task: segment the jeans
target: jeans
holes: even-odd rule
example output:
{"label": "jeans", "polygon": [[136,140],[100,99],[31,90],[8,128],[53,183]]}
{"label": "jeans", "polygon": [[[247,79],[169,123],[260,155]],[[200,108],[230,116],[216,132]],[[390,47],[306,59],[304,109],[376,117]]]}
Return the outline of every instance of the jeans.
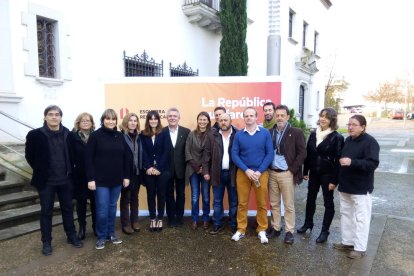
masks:
{"label": "jeans", "polygon": [[200,191],[201,189],[202,203],[202,208],[203,212],[202,219],[205,222],[209,221],[210,205],[210,183],[205,180],[202,174],[193,173],[190,177],[191,192],[192,202],[191,200],[192,206],[192,212],[191,210],[192,221],[198,221],[199,211],[199,201]]}
{"label": "jeans", "polygon": [[131,226],[131,224],[138,221],[138,205],[139,207],[138,197],[140,186],[140,177],[137,175],[133,175],[130,180],[130,185],[126,188],[122,188],[121,192],[120,207],[120,213],[121,223],[122,227]]}
{"label": "jeans", "polygon": [[122,185],[117,185],[112,187],[104,187],[100,186],[96,187],[95,195],[96,205],[96,231],[98,239],[102,240],[115,235],[115,223],[117,207],[117,202],[121,191]]}
{"label": "jeans", "polygon": [[[183,178],[179,178],[174,174],[172,177],[170,174],[170,179],[168,180],[166,196],[166,210],[168,218],[170,222],[181,222],[184,214],[185,194],[185,181]],[[174,196],[174,186],[175,188],[175,199]]]}
{"label": "jeans", "polygon": [[[149,214],[151,220],[158,218],[159,219],[163,219],[165,210],[166,191],[169,173],[165,171],[157,176],[153,175],[144,175],[144,181],[146,186],[147,192],[147,198]],[[156,210],[158,211],[158,215],[156,214]],[[157,198],[157,204],[155,203]]]}
{"label": "jeans", "polygon": [[41,231],[41,238],[42,242],[50,242],[52,239],[52,222],[53,213],[55,197],[57,193],[61,211],[64,229],[67,237],[71,237],[76,234],[73,215],[72,198],[72,189],[71,185],[63,184],[65,185],[47,185],[42,189],[38,191],[40,199],[41,211],[40,223]]}
{"label": "jeans", "polygon": [[230,172],[226,170],[226,171],[222,170],[220,176],[220,183],[217,185],[213,185],[213,194],[214,198],[213,203],[214,214],[213,212],[214,225],[219,226],[223,225],[223,220],[224,212],[223,203],[224,193],[225,189],[227,189],[229,208],[229,216],[230,220],[229,223],[231,227],[236,227],[237,223],[236,212],[237,214],[237,204],[238,204],[236,187],[231,185],[231,181]]}

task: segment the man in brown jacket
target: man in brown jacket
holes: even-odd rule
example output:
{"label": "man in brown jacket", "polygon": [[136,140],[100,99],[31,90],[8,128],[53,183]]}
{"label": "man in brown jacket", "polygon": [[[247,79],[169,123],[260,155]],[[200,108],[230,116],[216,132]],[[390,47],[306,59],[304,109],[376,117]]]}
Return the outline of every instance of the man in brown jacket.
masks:
{"label": "man in brown jacket", "polygon": [[287,106],[283,105],[278,105],[275,111],[276,125],[270,130],[273,142],[275,152],[273,161],[269,169],[269,194],[271,210],[273,219],[271,228],[268,234],[269,237],[279,236],[281,227],[280,202],[280,197],[282,194],[284,204],[286,233],[284,242],[291,245],[294,241],[293,235],[295,227],[294,189],[296,184],[300,184],[302,180],[302,167],[306,154],[306,147],[305,138],[302,130],[291,126],[288,122],[289,118],[289,110]]}
{"label": "man in brown jacket", "polygon": [[236,214],[238,201],[237,202],[236,180],[236,168],[230,157],[231,148],[237,129],[231,125],[231,119],[230,115],[225,113],[219,116],[218,121],[219,130],[210,131],[207,137],[203,154],[202,172],[206,181],[210,181],[213,187],[213,194],[214,198],[213,202],[214,214],[213,212],[214,226],[210,234],[214,235],[223,229],[223,218],[224,214],[223,201],[225,189],[227,189],[229,208],[229,223],[233,234],[236,232],[237,228]]}

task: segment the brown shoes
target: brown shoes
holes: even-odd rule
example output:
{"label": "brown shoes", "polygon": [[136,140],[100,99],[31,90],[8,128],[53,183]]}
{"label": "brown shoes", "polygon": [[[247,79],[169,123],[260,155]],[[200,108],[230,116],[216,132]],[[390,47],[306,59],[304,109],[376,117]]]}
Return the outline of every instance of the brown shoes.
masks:
{"label": "brown shoes", "polygon": [[208,221],[204,221],[203,224],[203,229],[206,230],[209,228],[209,222]]}
{"label": "brown shoes", "polygon": [[363,257],[364,255],[365,257],[365,251],[361,251],[353,250],[348,254],[348,258],[354,259],[358,259]]}
{"label": "brown shoes", "polygon": [[140,230],[140,226],[138,222],[133,222],[132,224],[132,228],[135,232],[139,232]]}
{"label": "brown shoes", "polygon": [[123,234],[124,233],[128,235],[130,235],[134,233],[134,231],[131,226],[124,226],[126,227],[122,227]]}
{"label": "brown shoes", "polygon": [[198,226],[196,221],[193,221],[191,225],[191,228],[194,230],[196,230]]}
{"label": "brown shoes", "polygon": [[347,245],[340,243],[334,243],[333,245],[334,249],[340,250],[343,251],[352,251],[354,248],[355,247],[351,245]]}

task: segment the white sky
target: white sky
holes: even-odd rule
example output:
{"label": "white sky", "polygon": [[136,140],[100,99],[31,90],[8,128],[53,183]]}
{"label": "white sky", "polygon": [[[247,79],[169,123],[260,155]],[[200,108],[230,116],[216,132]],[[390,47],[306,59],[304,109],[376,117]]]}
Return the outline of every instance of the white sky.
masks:
{"label": "white sky", "polygon": [[326,54],[336,55],[335,75],[339,77],[343,76],[351,85],[345,99],[345,104],[354,104],[363,98],[359,96],[365,94],[371,90],[375,90],[381,82],[392,81],[397,77],[407,76],[408,72],[411,72],[410,78],[413,83],[414,73],[414,1],[408,0],[334,0],[330,12],[330,23],[327,32],[329,41]]}

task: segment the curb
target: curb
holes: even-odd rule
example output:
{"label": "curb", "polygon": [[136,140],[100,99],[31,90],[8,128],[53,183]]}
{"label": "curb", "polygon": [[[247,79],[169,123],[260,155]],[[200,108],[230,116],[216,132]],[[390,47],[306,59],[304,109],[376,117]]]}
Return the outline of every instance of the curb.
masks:
{"label": "curb", "polygon": [[387,215],[379,214],[372,214],[372,218],[370,228],[369,241],[366,256],[360,259],[355,260],[352,265],[348,274],[349,275],[369,275],[372,268],[373,263],[377,253],[379,246],[384,230],[387,219]]}

